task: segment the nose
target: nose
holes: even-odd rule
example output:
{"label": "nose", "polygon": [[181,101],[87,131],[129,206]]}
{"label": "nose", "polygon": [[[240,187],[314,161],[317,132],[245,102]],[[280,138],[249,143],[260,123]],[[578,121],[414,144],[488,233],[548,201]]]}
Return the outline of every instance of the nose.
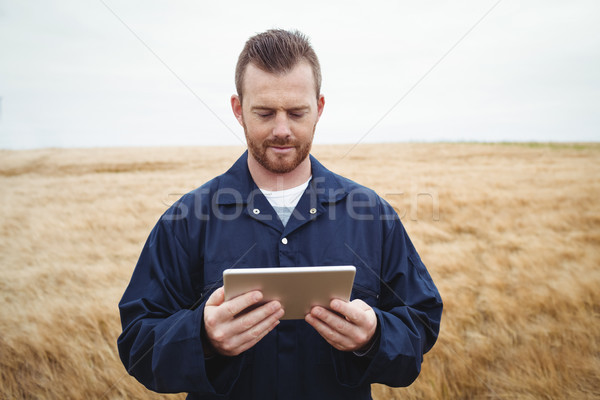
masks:
{"label": "nose", "polygon": [[287,137],[291,135],[290,122],[287,113],[277,113],[275,120],[275,125],[273,129],[273,135],[277,137]]}

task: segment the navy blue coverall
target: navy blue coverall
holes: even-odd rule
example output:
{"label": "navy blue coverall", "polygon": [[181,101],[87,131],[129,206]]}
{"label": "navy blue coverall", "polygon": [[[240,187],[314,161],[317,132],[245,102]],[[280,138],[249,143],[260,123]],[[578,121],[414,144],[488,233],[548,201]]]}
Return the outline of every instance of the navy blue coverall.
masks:
{"label": "navy blue coverall", "polygon": [[[253,181],[248,169],[246,151],[228,171],[187,194],[167,210],[150,233],[128,286],[119,304],[123,331],[118,340],[119,355],[128,372],[148,388],[160,392],[189,392],[188,399],[371,399],[370,383],[381,383],[393,386],[408,386],[419,375],[424,354],[432,347],[438,336],[442,307],[440,295],[393,208],[373,191],[329,171],[311,156],[312,179],[285,227]],[[309,266],[354,265],[357,271],[351,298],[360,298],[374,308],[378,321],[378,338],[371,350],[363,356],[334,349],[304,320],[285,320],[252,348],[236,357],[205,357],[201,338],[204,304],[212,292],[222,285],[222,271],[228,268]]]}

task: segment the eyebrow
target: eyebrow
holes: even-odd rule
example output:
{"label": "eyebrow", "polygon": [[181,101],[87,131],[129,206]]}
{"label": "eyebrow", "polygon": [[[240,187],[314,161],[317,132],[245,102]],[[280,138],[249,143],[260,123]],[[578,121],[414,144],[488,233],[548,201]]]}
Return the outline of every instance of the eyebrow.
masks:
{"label": "eyebrow", "polygon": [[[290,112],[304,111],[308,111],[311,107],[309,105],[305,105],[301,106],[298,106],[284,109],[287,111]],[[266,106],[258,105],[256,106],[251,107],[252,112],[253,111],[262,110],[273,110],[276,108]]]}

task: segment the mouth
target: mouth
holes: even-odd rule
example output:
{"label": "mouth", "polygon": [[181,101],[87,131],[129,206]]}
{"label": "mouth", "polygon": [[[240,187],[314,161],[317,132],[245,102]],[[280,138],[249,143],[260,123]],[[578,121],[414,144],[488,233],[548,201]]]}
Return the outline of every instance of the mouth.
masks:
{"label": "mouth", "polygon": [[270,147],[274,152],[278,153],[282,153],[282,154],[291,152],[294,148],[293,146],[270,146]]}

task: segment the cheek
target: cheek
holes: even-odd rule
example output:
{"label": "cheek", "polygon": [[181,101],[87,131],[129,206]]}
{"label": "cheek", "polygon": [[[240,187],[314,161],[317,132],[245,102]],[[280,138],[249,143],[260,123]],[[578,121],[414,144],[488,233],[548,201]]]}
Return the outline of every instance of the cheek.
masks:
{"label": "cheek", "polygon": [[296,131],[299,136],[307,137],[311,137],[314,133],[317,123],[318,122],[313,120],[307,122],[300,125],[296,128]]}
{"label": "cheek", "polygon": [[247,134],[255,138],[259,138],[263,137],[268,136],[269,128],[266,124],[262,123],[258,123],[255,121],[246,121],[246,130]]}

